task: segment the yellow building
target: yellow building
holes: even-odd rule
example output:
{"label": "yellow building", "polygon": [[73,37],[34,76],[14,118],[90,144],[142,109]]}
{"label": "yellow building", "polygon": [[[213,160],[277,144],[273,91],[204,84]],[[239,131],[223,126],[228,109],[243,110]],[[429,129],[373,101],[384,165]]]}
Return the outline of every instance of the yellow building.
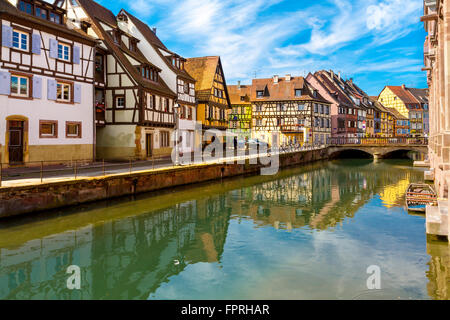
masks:
{"label": "yellow building", "polygon": [[410,134],[416,136],[423,136],[424,132],[424,129],[427,125],[424,120],[424,114],[426,118],[426,112],[424,112],[424,108],[427,104],[417,99],[415,92],[416,91],[421,89],[408,88],[404,85],[400,86],[386,86],[379,95],[378,100],[380,102],[386,107],[395,109],[402,115],[408,118],[410,122]]}
{"label": "yellow building", "polygon": [[209,57],[189,58],[185,63],[185,70],[197,81],[196,86],[196,97],[198,101],[197,114],[197,121],[201,122],[204,130],[211,129],[215,129],[224,130],[228,129],[228,120],[231,110],[231,106],[221,61],[219,56],[207,56]]}

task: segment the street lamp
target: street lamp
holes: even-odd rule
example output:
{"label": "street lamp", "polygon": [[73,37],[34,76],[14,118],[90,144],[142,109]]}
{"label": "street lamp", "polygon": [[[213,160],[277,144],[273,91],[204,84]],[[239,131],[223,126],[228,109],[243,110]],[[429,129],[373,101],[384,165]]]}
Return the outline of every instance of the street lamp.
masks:
{"label": "street lamp", "polygon": [[175,133],[176,137],[175,142],[175,151],[176,155],[175,160],[175,164],[176,166],[180,165],[179,162],[179,142],[178,144],[179,138],[179,115],[180,105],[177,103],[175,103],[173,107],[174,108],[175,122]]}

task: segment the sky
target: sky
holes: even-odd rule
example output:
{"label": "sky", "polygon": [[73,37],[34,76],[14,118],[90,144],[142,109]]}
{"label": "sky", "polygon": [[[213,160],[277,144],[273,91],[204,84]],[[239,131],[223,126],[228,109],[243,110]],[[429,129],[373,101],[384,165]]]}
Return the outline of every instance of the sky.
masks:
{"label": "sky", "polygon": [[253,0],[249,1],[233,0],[96,0],[117,14],[122,7],[156,29],[158,36],[168,48],[186,58],[210,55],[221,55],[227,84],[251,83],[251,79],[290,74],[294,76],[305,76],[310,72],[323,69],[332,69],[346,78],[351,78],[370,95],[378,95],[385,85],[402,85],[423,88],[427,86],[425,72],[420,71],[423,66],[423,45],[426,33],[420,20],[423,10],[423,0]]}

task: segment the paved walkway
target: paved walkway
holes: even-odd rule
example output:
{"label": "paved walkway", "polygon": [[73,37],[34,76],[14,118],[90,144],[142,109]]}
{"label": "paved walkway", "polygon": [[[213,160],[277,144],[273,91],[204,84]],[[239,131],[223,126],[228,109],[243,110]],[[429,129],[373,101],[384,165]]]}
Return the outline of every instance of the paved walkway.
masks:
{"label": "paved walkway", "polygon": [[[176,167],[170,158],[160,159],[162,160],[133,161],[130,166],[129,162],[98,162],[81,165],[79,163],[75,169],[75,164],[43,166],[42,179],[41,178],[41,167],[20,167],[3,169],[2,176],[1,187],[29,186],[44,183],[75,180],[93,177],[100,177],[118,174],[131,173],[172,168]],[[235,156],[207,161],[192,161],[192,165],[221,163],[241,160],[253,158],[258,158],[258,155],[249,156],[247,152],[247,155],[242,157],[235,157]],[[290,151],[279,152],[278,154],[293,152],[317,150],[325,147],[316,147],[314,148],[307,148]]]}

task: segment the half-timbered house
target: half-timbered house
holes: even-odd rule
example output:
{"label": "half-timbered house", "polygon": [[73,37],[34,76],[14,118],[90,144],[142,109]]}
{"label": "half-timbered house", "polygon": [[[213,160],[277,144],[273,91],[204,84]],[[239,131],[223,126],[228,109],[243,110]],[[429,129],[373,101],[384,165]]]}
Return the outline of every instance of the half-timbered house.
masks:
{"label": "half-timbered house", "polygon": [[231,104],[232,109],[229,115],[229,130],[233,133],[237,134],[240,139],[251,139],[252,106],[250,99],[251,95],[251,85],[241,85],[239,82],[238,85],[231,85],[227,86]]}
{"label": "half-timbered house", "polygon": [[92,160],[94,153],[94,111],[92,103],[93,61],[95,42],[92,38],[69,29],[65,24],[66,11],[44,1],[38,0],[0,0],[1,39],[0,60],[0,161],[9,165],[16,164],[72,160]]}
{"label": "half-timbered house", "polygon": [[119,28],[125,32],[130,34],[140,40],[136,45],[146,57],[151,62],[161,69],[160,75],[170,89],[177,94],[176,102],[179,106],[178,112],[179,118],[178,124],[181,138],[180,149],[181,152],[193,152],[195,139],[194,135],[195,131],[196,113],[195,80],[185,70],[185,65],[186,59],[168,49],[156,35],[156,28],[151,28],[146,24],[125,10],[123,8],[117,16]]}
{"label": "half-timbered house", "polygon": [[306,143],[313,144],[325,144],[328,140],[331,134],[330,102],[326,100],[302,77],[292,77],[288,75],[284,78],[276,76],[268,79],[253,79],[252,85],[251,100],[253,105],[252,116],[253,138],[263,141],[271,145],[302,144]]}
{"label": "half-timbered house", "polygon": [[228,129],[228,117],[231,110],[231,105],[221,61],[219,56],[209,56],[207,57],[188,58],[185,64],[185,69],[196,81],[196,96],[198,104],[197,109],[197,121],[201,122],[204,130],[213,129],[224,130]]}
{"label": "half-timbered house", "polygon": [[147,59],[141,50],[139,44],[141,40],[120,27],[117,17],[109,10],[92,0],[56,0],[60,7],[65,8],[73,28],[93,37],[98,40],[98,45],[95,58],[96,64],[96,105],[100,114],[103,107],[105,111],[104,123],[98,121],[97,132],[97,159],[124,159],[131,158],[144,159],[156,156],[170,156],[173,144],[170,138],[174,128],[174,112],[173,108],[176,95],[166,84],[161,76],[161,69]]}

